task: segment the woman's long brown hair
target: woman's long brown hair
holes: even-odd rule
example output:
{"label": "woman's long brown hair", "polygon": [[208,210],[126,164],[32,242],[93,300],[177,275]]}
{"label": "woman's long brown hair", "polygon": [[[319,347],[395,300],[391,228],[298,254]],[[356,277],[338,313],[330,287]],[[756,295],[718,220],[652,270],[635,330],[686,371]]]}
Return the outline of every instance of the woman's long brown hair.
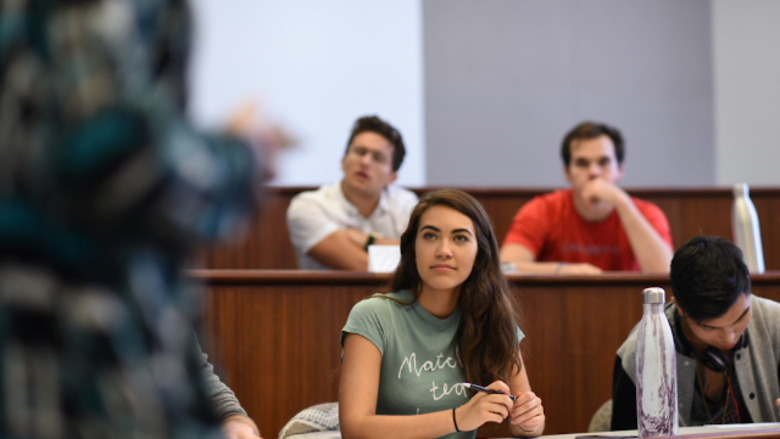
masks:
{"label": "woman's long brown hair", "polygon": [[408,226],[400,239],[401,260],[390,282],[390,291],[411,290],[417,299],[419,295],[421,279],[416,264],[416,240],[422,215],[432,206],[444,206],[449,207],[467,216],[473,221],[477,237],[478,250],[473,270],[462,286],[459,303],[462,315],[461,322],[456,333],[456,353],[463,366],[467,380],[480,383],[489,383],[498,379],[506,381],[522,369],[517,334],[519,315],[505,277],[501,270],[498,246],[491,220],[479,202],[470,195],[462,191],[453,189],[443,189],[425,195],[412,212]]}

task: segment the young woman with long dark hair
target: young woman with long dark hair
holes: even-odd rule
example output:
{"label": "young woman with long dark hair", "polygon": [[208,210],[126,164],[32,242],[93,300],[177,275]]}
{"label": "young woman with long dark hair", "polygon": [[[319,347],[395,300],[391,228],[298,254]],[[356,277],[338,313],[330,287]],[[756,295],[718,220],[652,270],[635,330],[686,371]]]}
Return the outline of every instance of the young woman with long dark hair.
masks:
{"label": "young woman with long dark hair", "polygon": [[[518,325],[517,309],[500,266],[498,245],[490,219],[480,204],[464,191],[446,189],[429,194],[420,201],[412,213],[408,226],[401,239],[401,260],[390,283],[389,292],[372,296],[354,306],[342,335],[343,361],[340,385],[340,419],[343,436],[349,438],[378,437],[431,438],[442,436],[472,438],[484,423],[508,421],[509,430],[515,436],[537,436],[543,432],[545,417],[541,399],[532,392],[520,350],[520,343],[524,336]],[[473,392],[465,386],[465,382],[487,385],[490,392]]]}

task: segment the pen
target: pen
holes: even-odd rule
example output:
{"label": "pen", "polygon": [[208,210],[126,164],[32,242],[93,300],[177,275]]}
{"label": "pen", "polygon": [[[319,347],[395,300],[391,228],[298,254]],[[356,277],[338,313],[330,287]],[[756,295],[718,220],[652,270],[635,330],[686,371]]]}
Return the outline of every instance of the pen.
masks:
{"label": "pen", "polygon": [[476,384],[470,383],[462,383],[463,387],[469,388],[474,390],[491,394],[500,394],[507,395],[514,402],[517,396],[509,394],[509,395],[502,392],[490,389]]}

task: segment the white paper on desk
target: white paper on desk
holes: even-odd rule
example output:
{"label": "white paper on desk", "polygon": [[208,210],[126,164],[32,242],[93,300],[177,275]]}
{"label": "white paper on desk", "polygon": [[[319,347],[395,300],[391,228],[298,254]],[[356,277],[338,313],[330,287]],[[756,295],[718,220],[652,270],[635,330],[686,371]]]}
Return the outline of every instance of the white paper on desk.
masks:
{"label": "white paper on desk", "polygon": [[297,434],[293,436],[297,439],[341,439],[342,437],[340,431],[316,431],[307,433]]}
{"label": "white paper on desk", "polygon": [[368,246],[369,265],[368,270],[371,272],[394,272],[400,261],[400,245],[377,245]]}

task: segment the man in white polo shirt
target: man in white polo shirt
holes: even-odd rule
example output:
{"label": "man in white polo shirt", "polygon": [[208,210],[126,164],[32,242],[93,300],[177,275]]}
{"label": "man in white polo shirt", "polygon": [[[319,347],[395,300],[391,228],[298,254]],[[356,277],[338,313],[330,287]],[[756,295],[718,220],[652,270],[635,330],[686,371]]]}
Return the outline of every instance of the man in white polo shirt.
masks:
{"label": "man in white polo shirt", "polygon": [[418,200],[416,194],[404,188],[393,186],[405,155],[405,148],[401,134],[392,126],[375,115],[358,118],[354,125],[341,163],[344,176],[340,182],[323,186],[316,190],[303,192],[293,198],[287,212],[287,223],[292,243],[297,252],[299,269],[335,269],[364,271],[368,269],[368,246],[374,244],[397,244],[407,224],[411,212]]}

